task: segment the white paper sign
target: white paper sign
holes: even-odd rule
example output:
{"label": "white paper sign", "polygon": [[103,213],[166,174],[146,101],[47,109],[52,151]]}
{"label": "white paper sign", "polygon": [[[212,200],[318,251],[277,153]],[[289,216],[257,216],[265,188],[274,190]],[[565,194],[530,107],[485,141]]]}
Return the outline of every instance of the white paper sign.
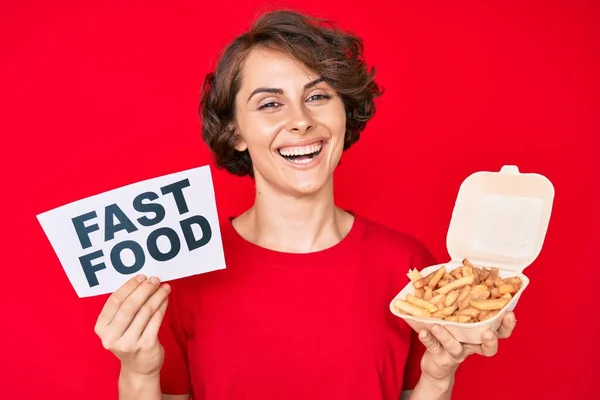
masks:
{"label": "white paper sign", "polygon": [[136,183],[80,200],[37,215],[39,221],[78,296],[83,297],[111,293],[136,274],[158,277],[164,281],[226,268],[210,167],[205,166]]}

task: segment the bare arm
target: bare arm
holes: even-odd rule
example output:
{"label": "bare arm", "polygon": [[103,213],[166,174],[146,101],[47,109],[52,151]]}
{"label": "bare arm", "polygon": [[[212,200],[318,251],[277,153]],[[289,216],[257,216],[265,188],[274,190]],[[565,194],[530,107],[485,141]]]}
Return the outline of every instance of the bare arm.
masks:
{"label": "bare arm", "polygon": [[450,400],[452,391],[454,384],[454,377],[453,375],[449,381],[440,381],[434,380],[421,376],[421,378],[414,389],[411,391],[403,391],[401,395],[401,400]]}
{"label": "bare arm", "polygon": [[[118,380],[118,400],[163,400],[160,381],[160,372],[164,357],[164,350],[158,339],[158,332],[167,308],[170,285],[166,284],[162,285],[157,278],[148,279],[142,275],[132,278],[110,295],[98,317],[94,330],[101,340],[104,348],[112,352],[121,362],[121,368]],[[169,400],[188,400],[189,395],[165,397]]]}
{"label": "bare arm", "polygon": [[119,395],[119,400],[135,400],[139,399],[148,400],[190,400],[190,394],[180,395],[161,394],[160,379],[159,375],[150,376],[144,375],[137,375],[122,369],[120,374],[118,383]]}
{"label": "bare arm", "polygon": [[119,377],[118,386],[119,400],[136,400],[140,399],[149,400],[163,400],[160,387],[160,379],[158,375],[140,375],[122,368]]}
{"label": "bare arm", "polygon": [[188,400],[190,399],[190,395],[167,395],[163,394],[162,396],[162,400]]}

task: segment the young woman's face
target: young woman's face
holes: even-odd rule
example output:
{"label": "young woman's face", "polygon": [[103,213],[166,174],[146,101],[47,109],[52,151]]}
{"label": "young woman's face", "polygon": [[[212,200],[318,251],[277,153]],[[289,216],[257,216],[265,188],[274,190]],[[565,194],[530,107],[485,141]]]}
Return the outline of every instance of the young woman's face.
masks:
{"label": "young woman's face", "polygon": [[236,131],[241,137],[235,149],[242,151],[248,149],[254,168],[257,185],[266,184],[292,195],[302,195],[316,192],[330,182],[334,170],[342,156],[346,119],[343,101],[331,87],[297,61],[279,52],[263,49],[254,49],[247,57],[241,75],[241,87],[236,99]]}

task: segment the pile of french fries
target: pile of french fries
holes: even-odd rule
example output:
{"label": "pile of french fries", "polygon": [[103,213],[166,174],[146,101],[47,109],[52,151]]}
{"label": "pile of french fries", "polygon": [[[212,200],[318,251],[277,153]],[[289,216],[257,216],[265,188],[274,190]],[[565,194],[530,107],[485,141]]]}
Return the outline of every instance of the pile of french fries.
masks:
{"label": "pile of french fries", "polygon": [[499,269],[493,266],[491,269],[474,267],[468,259],[464,259],[461,266],[449,272],[443,266],[423,278],[417,270],[411,270],[407,274],[415,289],[414,295],[408,294],[405,300],[396,299],[393,304],[398,313],[420,317],[434,318],[463,323],[476,323],[493,317],[505,306],[520,289],[523,282],[519,277],[512,277],[503,279],[498,276]]}

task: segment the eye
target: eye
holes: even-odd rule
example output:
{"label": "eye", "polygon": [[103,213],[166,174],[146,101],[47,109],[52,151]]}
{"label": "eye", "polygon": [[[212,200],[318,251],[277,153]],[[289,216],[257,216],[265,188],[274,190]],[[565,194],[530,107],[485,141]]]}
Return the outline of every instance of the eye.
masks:
{"label": "eye", "polygon": [[317,94],[310,96],[307,101],[314,102],[322,100],[326,100],[331,98],[332,97],[326,94]]}
{"label": "eye", "polygon": [[282,105],[281,104],[275,101],[268,101],[268,102],[261,104],[258,108],[259,110],[266,109],[273,109],[278,107]]}

